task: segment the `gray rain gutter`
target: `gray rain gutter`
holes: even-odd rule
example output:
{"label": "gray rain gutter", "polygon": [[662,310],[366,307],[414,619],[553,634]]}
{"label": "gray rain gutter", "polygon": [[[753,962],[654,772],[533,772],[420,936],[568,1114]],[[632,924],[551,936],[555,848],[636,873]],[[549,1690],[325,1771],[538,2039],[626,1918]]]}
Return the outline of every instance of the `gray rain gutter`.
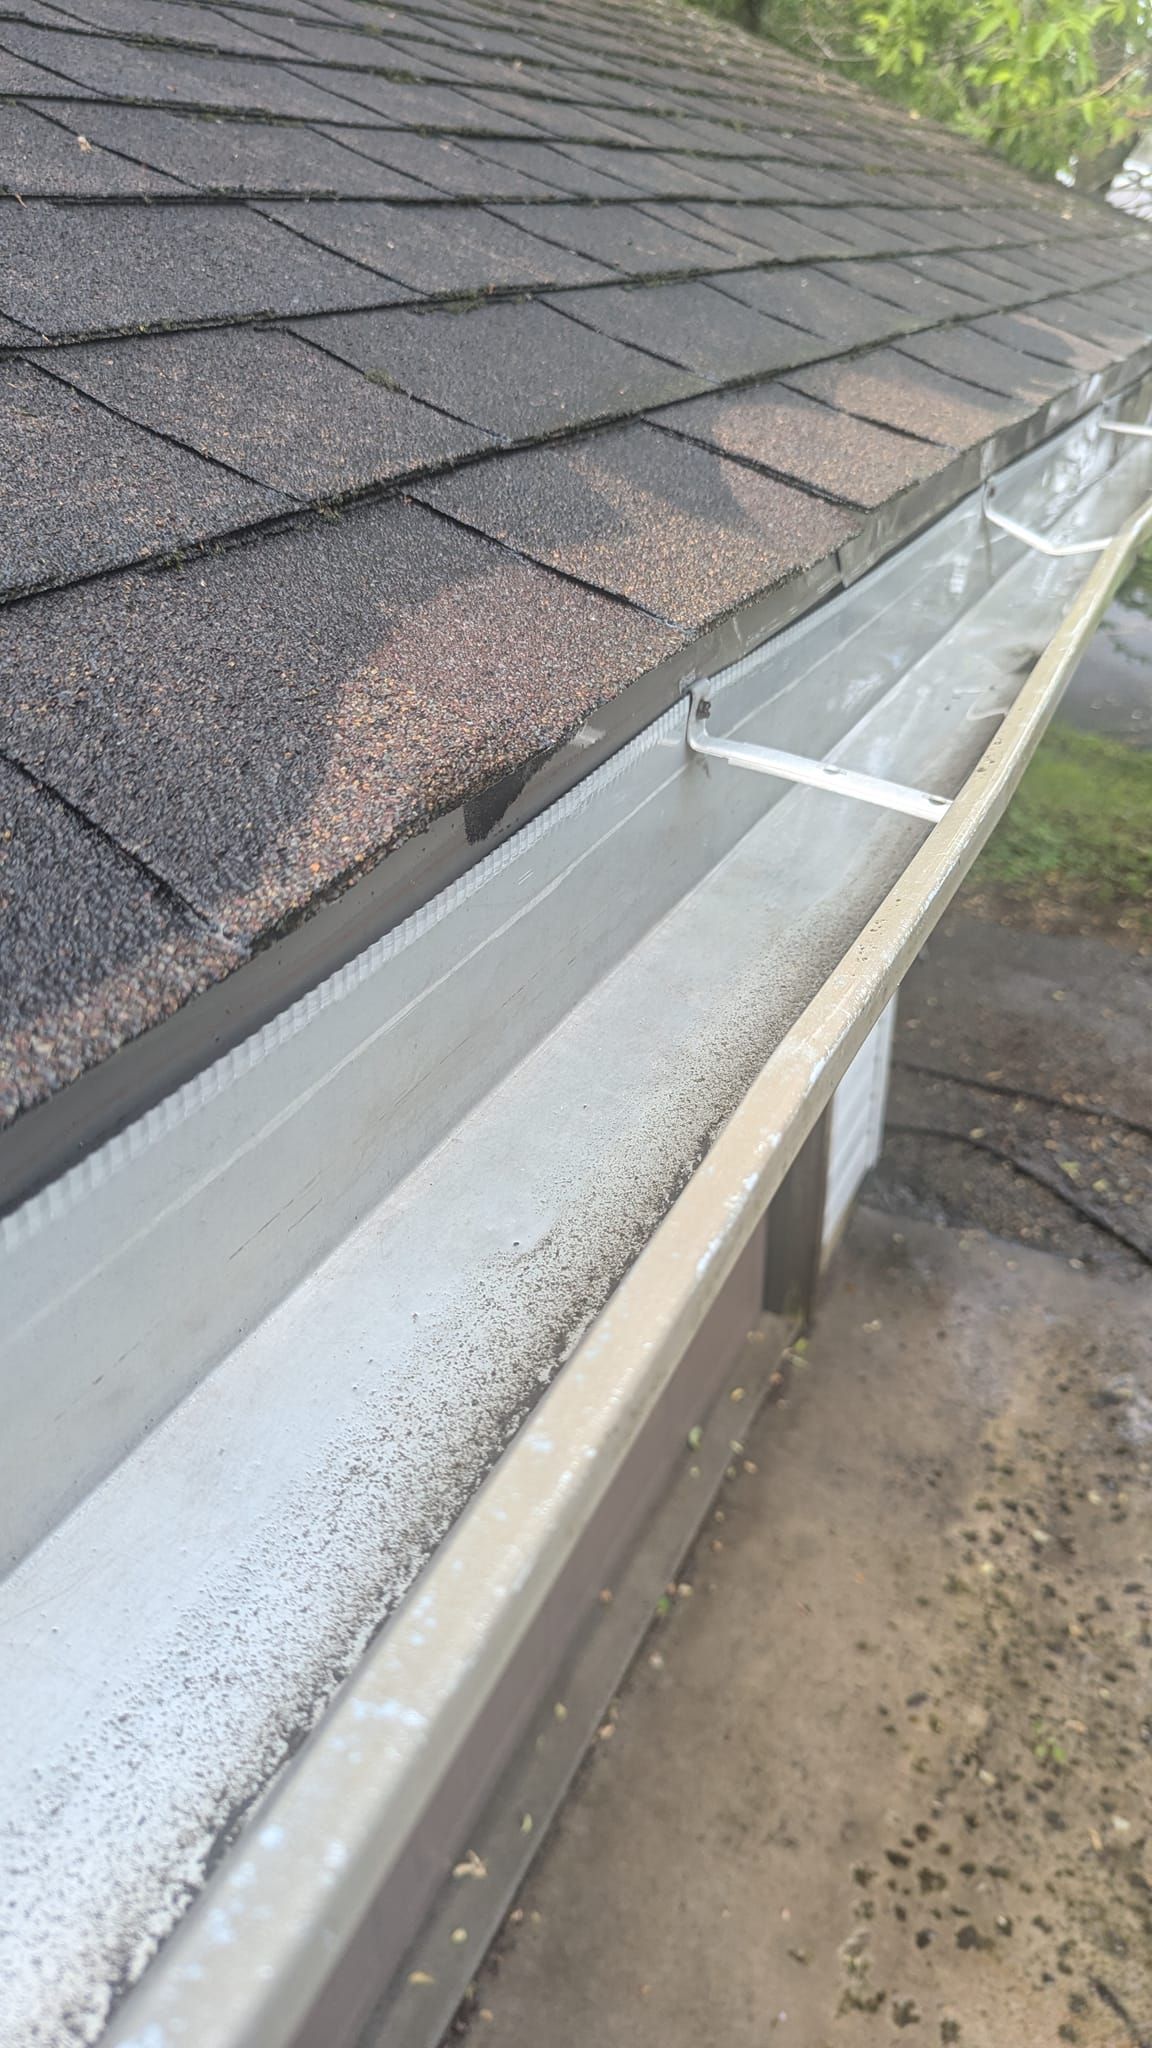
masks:
{"label": "gray rain gutter", "polygon": [[[1063,551],[1114,533],[1086,577],[1080,557],[1037,552],[987,519],[979,492],[844,595],[708,681],[714,759],[695,757],[683,702],[403,928],[5,1223],[15,1454],[0,1625],[11,1649],[2,1701],[12,1740],[3,1798],[22,1865],[25,1940],[93,2039],[107,2004],[82,1987],[115,1966],[133,1975],[214,1856],[211,1818],[255,1810],[105,2037],[120,2048],[338,2048],[359,2038],[431,2047],[532,1845],[500,1789],[537,1775],[536,1815],[554,1804],[579,1749],[543,1738],[561,1670],[621,1668],[651,1608],[642,1530],[659,1499],[682,1501],[659,1556],[674,1555],[728,1453],[726,1410],[693,1342],[750,1247],[789,1168],[1005,805],[1118,581],[1152,528],[1152,450],[1118,451],[1098,410],[1001,476],[997,501]],[[469,1882],[466,1939],[452,1944],[453,1864],[484,1825],[505,1843],[493,1883]],[[827,766],[946,804],[936,824],[829,791]],[[825,764],[808,789],[733,765],[742,748]],[[595,1648],[598,1592],[607,1582],[634,1588],[612,1649]],[[70,2038],[25,1971],[9,1998],[53,2043]],[[55,1655],[62,1646],[87,1719],[61,1729]],[[44,1503],[42,1450],[55,1444],[60,1490]],[[704,1449],[685,1470],[685,1426],[699,1417]],[[44,1781],[68,1784],[69,1798],[46,1813]]]}

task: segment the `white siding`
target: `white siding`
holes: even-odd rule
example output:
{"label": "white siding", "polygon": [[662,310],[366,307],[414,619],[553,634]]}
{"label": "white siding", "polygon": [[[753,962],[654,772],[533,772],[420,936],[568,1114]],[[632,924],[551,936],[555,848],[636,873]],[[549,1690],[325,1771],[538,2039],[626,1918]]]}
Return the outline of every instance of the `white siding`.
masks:
{"label": "white siding", "polygon": [[825,1254],[832,1248],[845,1222],[857,1188],[881,1151],[896,1002],[894,998],[888,1005],[838,1086],[832,1102],[822,1246]]}

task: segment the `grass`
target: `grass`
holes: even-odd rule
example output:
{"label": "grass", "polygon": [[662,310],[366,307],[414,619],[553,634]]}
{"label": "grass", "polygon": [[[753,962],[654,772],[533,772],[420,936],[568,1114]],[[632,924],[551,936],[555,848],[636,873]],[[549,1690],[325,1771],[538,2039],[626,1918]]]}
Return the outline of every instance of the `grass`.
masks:
{"label": "grass", "polygon": [[969,894],[997,897],[1002,905],[1039,912],[1044,923],[1064,923],[1069,913],[1082,912],[1090,922],[1145,933],[1152,931],[1152,754],[1140,753],[1116,741],[1056,725],[1043,741],[1005,818],[971,874]]}

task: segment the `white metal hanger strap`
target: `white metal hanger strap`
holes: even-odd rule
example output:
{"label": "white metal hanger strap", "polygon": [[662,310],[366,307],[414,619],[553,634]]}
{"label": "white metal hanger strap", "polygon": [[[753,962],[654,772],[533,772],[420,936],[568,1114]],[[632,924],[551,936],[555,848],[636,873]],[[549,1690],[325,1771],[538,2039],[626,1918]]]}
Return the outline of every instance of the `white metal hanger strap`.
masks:
{"label": "white metal hanger strap", "polygon": [[1063,543],[1055,542],[994,509],[986,491],[983,503],[983,515],[992,524],[1038,552],[1053,558],[1063,558],[1102,553],[1111,544],[1112,536],[1084,541]]}
{"label": "white metal hanger strap", "polygon": [[821,789],[935,823],[943,817],[950,807],[950,799],[842,766],[763,745],[717,738],[709,734],[706,722],[711,706],[707,698],[695,693],[691,696],[687,734],[690,752],[757,773]]}
{"label": "white metal hanger strap", "polygon": [[1121,435],[1144,439],[1152,439],[1152,426],[1118,421],[1101,421],[1101,430]]}

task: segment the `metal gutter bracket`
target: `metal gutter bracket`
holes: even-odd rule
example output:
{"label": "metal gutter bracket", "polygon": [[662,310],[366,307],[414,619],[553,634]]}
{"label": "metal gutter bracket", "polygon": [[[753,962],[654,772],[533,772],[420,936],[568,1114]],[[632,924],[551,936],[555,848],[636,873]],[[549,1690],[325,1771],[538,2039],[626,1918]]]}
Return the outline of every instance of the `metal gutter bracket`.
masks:
{"label": "metal gutter bracket", "polygon": [[1102,553],[1112,543],[1113,535],[1087,541],[1062,543],[1055,542],[992,508],[992,485],[987,484],[983,493],[982,512],[987,521],[1039,553],[1052,558],[1065,558]]}
{"label": "metal gutter bracket", "polygon": [[689,751],[703,757],[723,761],[735,767],[835,793],[936,824],[950,809],[950,799],[825,761],[821,761],[768,746],[712,737],[705,724],[712,707],[707,698],[694,691],[690,697],[687,739]]}
{"label": "metal gutter bracket", "polygon": [[1101,425],[1101,430],[1125,436],[1144,439],[1152,439],[1152,426],[1118,421],[1112,421],[1102,420]]}

